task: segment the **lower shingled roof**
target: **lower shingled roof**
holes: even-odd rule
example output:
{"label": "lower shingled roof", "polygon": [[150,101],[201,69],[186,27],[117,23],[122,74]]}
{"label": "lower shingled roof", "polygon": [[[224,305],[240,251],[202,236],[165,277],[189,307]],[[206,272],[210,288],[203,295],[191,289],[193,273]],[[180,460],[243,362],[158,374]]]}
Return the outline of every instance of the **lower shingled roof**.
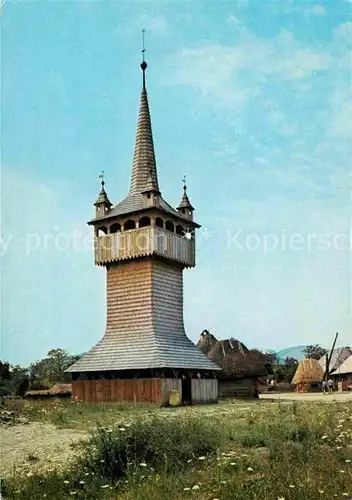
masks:
{"label": "lower shingled roof", "polygon": [[165,368],[199,370],[220,370],[220,368],[212,362],[184,335],[177,335],[170,338],[164,335],[162,336],[151,332],[150,334],[138,333],[133,334],[134,342],[131,343],[131,338],[128,336],[117,337],[113,335],[105,335],[99,343],[97,344],[79,360],[65,371],[69,372],[110,371]]}

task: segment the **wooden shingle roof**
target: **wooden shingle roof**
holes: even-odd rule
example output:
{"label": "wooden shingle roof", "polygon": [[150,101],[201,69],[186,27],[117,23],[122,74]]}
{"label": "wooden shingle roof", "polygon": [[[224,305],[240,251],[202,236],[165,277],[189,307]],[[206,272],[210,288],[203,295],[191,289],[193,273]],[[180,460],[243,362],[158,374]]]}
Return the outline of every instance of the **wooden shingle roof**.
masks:
{"label": "wooden shingle roof", "polygon": [[207,370],[221,370],[211,361],[183,334],[173,336],[170,342],[170,335],[152,332],[147,334],[132,332],[126,335],[106,336],[85,355],[66,371],[71,372],[81,372],[117,370],[172,368],[176,369]]}

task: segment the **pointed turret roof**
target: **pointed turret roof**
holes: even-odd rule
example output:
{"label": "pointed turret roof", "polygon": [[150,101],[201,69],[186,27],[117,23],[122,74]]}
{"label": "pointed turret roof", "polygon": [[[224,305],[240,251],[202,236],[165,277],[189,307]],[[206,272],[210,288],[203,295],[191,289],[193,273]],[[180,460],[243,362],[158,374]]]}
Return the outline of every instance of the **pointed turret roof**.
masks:
{"label": "pointed turret roof", "polygon": [[158,188],[157,182],[155,182],[155,178],[153,174],[153,170],[151,169],[149,169],[149,174],[147,182],[142,192],[142,193],[153,192],[160,194],[160,192]]}
{"label": "pointed turret roof", "polygon": [[187,208],[191,210],[194,210],[194,208],[190,202],[190,201],[187,194],[187,187],[185,184],[183,187],[183,195],[180,203],[178,207],[176,208],[180,209],[183,208]]}
{"label": "pointed turret roof", "polygon": [[109,199],[105,190],[105,184],[104,179],[101,183],[101,190],[95,203],[93,204],[96,205],[97,205],[101,203],[105,203],[110,206],[112,206],[112,204]]}

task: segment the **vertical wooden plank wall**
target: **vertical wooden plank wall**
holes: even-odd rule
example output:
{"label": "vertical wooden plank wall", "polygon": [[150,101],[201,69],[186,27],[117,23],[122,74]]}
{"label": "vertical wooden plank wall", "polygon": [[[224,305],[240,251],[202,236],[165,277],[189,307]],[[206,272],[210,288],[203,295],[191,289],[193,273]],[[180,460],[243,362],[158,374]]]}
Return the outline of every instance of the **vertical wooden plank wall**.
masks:
{"label": "vertical wooden plank wall", "polygon": [[162,400],[161,383],[160,379],[116,379],[114,380],[94,380],[74,381],[72,384],[72,396],[74,400],[89,402],[116,402],[120,401],[142,403],[148,403],[161,404]]}
{"label": "vertical wooden plank wall", "polygon": [[161,379],[161,390],[162,404],[164,405],[168,403],[169,401],[170,391],[173,390],[178,390],[180,393],[181,399],[182,401],[182,383],[181,379]]}
{"label": "vertical wooden plank wall", "polygon": [[216,402],[218,398],[218,383],[217,379],[192,379],[192,403],[194,404],[199,403]]}

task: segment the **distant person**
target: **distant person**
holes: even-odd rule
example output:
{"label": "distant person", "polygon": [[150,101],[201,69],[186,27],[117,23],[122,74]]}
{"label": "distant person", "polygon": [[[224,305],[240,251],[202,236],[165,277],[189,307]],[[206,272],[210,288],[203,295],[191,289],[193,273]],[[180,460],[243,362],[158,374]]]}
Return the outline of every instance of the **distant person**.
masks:
{"label": "distant person", "polygon": [[334,385],[334,381],[330,378],[327,383],[329,393],[332,393],[333,391]]}
{"label": "distant person", "polygon": [[275,385],[275,382],[273,378],[270,383],[271,387],[271,390],[273,390]]}
{"label": "distant person", "polygon": [[324,395],[326,394],[327,390],[327,381],[324,379],[322,382],[322,391]]}

